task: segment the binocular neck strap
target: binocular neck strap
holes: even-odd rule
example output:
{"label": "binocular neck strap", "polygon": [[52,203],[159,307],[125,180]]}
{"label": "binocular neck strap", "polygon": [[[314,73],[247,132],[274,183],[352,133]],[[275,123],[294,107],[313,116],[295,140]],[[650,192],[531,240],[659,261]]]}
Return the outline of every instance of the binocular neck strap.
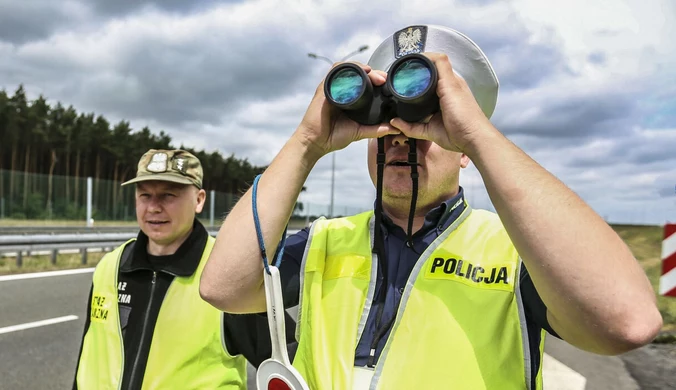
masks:
{"label": "binocular neck strap", "polygon": [[377,159],[376,201],[375,208],[374,239],[372,252],[376,254],[378,258],[379,265],[384,265],[384,250],[381,226],[382,222],[382,193],[384,169],[386,158],[385,160],[384,143],[384,136],[377,139],[378,144]]}
{"label": "binocular neck strap", "polygon": [[[384,265],[384,246],[381,227],[382,219],[382,193],[384,169],[386,159],[384,149],[384,136],[378,139],[377,166],[376,199],[375,209],[374,240],[372,251],[373,253],[377,254],[379,263]],[[418,192],[418,178],[419,176],[417,168],[417,146],[416,139],[409,138],[409,144],[408,163],[411,168],[412,190],[411,204],[409,213],[406,244],[409,248],[413,248],[412,237],[412,231]]]}
{"label": "binocular neck strap", "polygon": [[416,139],[413,138],[409,138],[409,144],[408,163],[411,167],[412,193],[411,202],[408,220],[407,239],[406,245],[410,248],[413,248],[412,235],[412,229],[418,193],[418,182],[417,159],[417,150]]}

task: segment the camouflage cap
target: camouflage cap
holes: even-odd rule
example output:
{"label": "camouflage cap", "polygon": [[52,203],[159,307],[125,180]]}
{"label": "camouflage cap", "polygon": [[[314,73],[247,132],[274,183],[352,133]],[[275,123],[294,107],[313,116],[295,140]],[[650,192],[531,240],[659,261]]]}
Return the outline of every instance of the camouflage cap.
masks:
{"label": "camouflage cap", "polygon": [[153,180],[157,180],[183,184],[193,185],[200,189],[202,188],[203,170],[200,162],[198,158],[189,152],[182,150],[168,150],[150,149],[140,158],[137,169],[137,174],[135,178],[123,183],[122,186],[143,181]]}

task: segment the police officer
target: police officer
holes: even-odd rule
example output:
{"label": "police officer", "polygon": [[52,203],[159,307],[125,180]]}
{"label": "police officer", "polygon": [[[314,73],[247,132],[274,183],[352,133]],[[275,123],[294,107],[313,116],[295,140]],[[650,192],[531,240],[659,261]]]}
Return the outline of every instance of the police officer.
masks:
{"label": "police officer", "polygon": [[140,230],[138,236],[105,255],[95,269],[83,339],[73,388],[87,389],[247,389],[246,359],[256,366],[270,355],[271,350],[266,318],[257,315],[235,316],[223,313],[201,299],[198,289],[203,268],[215,241],[195,216],[203,210],[207,192],[202,187],[203,171],[199,159],[185,150],[159,150],[151,149],[142,156],[138,164],[137,176],[121,185],[135,184],[136,214]]}
{"label": "police officer", "polygon": [[[368,166],[372,181],[376,182],[376,139],[384,136],[386,164],[383,171],[382,208],[385,216],[381,226],[374,226],[374,211],[343,218],[315,220],[311,228],[288,239],[280,269],[287,305],[300,304],[297,333],[298,349],[293,364],[314,389],[374,388],[383,389],[542,389],[542,352],[545,331],[582,349],[600,354],[619,354],[649,343],[663,323],[655,303],[655,295],[642,269],[618,235],[578,196],[506,138],[490,122],[497,96],[498,81],[482,51],[464,35],[446,27],[421,25],[404,28],[386,39],[363,67],[374,85],[385,84],[389,65],[404,52],[424,52],[439,72],[437,90],[441,111],[424,123],[408,123],[399,118],[374,126],[359,125],[328,104],[321,83],[299,126],[261,177],[257,191],[258,214],[268,253],[274,253],[305,180],[319,158],[360,139],[368,139]],[[252,197],[249,191],[226,218],[204,272],[200,292],[206,300],[229,313],[251,313],[265,311],[260,255],[252,214]],[[471,161],[476,165],[498,214],[471,208],[459,183],[459,171]],[[419,185],[415,214],[408,216],[413,189],[407,158],[409,139],[417,139]],[[378,228],[383,232],[384,261],[372,255],[372,241]],[[411,237],[406,233],[409,216],[413,225]]]}

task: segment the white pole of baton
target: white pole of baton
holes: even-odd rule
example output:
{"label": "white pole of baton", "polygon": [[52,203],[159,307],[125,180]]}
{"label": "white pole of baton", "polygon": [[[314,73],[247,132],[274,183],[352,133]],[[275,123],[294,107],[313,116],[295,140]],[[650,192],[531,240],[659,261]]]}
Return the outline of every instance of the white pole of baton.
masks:
{"label": "white pole of baton", "polygon": [[270,331],[272,350],[271,358],[262,362],[257,371],[256,380],[257,390],[266,390],[270,388],[296,390],[309,390],[308,385],[289,360],[286,343],[285,320],[285,310],[283,304],[281,284],[278,267],[269,265],[270,275],[263,269],[266,297],[267,315]]}

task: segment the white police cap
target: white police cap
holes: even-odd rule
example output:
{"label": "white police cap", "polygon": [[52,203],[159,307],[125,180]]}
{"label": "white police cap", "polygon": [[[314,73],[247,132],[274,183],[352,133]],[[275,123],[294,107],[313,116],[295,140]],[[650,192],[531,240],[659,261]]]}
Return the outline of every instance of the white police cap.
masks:
{"label": "white police cap", "polygon": [[496,74],[484,53],[473,41],[463,34],[457,31],[446,27],[435,25],[415,25],[401,29],[383,41],[377,48],[369,59],[368,64],[374,69],[388,71],[391,64],[401,56],[412,53],[435,52],[446,54],[449,58],[454,71],[466,81],[478,104],[488,118],[493,114],[497,100],[499,83]]}

